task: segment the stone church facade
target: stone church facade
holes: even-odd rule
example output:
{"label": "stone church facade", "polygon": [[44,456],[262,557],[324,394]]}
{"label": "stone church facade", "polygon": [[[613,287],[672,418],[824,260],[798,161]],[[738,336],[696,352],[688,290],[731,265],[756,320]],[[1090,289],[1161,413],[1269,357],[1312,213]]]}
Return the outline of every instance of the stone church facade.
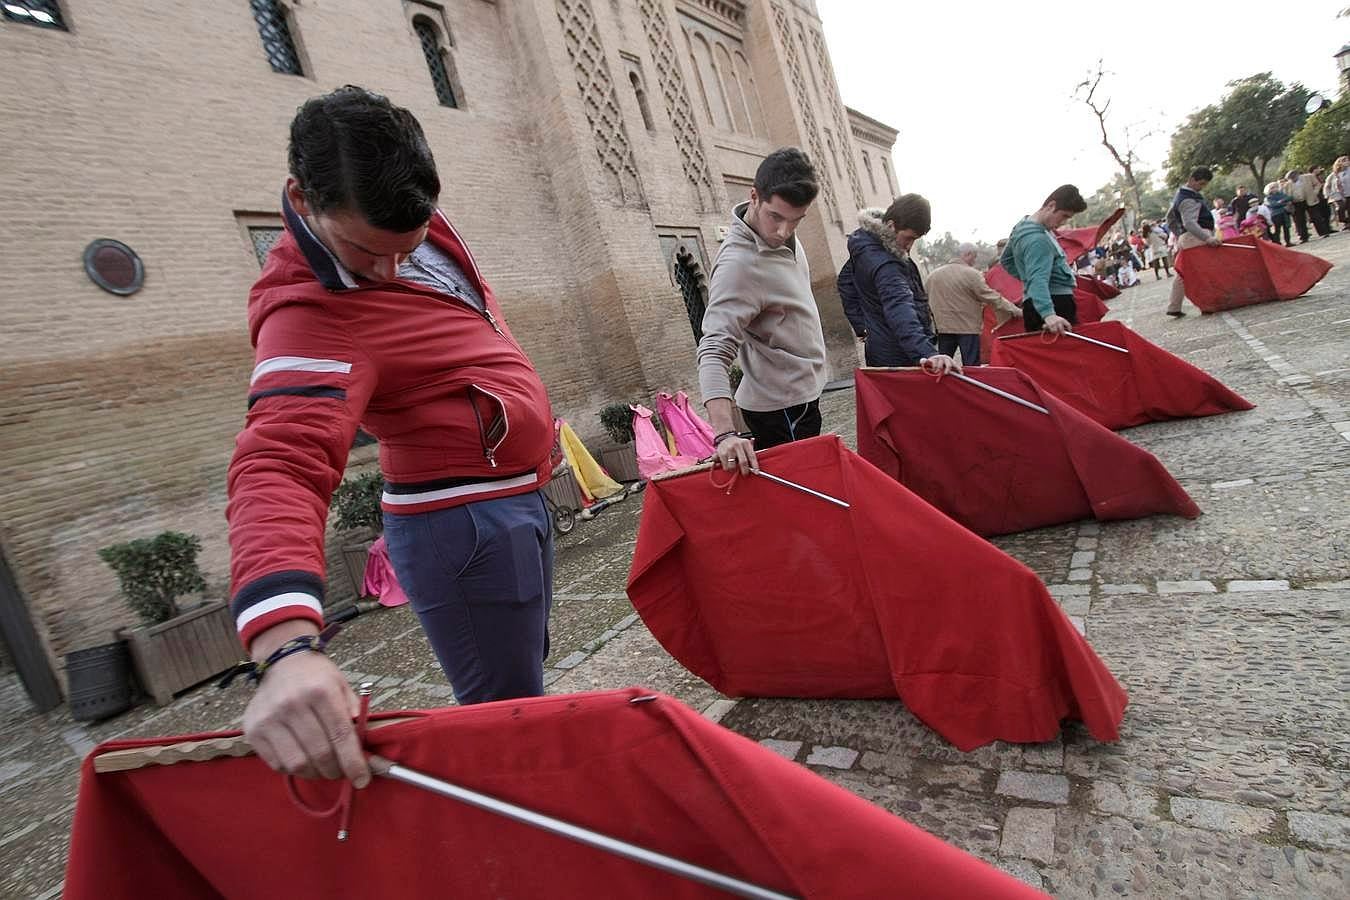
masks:
{"label": "stone church facade", "polygon": [[[0,70],[11,87],[0,96],[0,271],[0,564],[0,662],[31,678],[35,654],[53,675],[67,651],[105,642],[132,619],[97,548],[173,528],[203,537],[202,565],[220,592],[227,577],[223,476],[243,414],[251,357],[244,312],[247,292],[278,229],[287,124],[304,99],[350,82],[381,92],[419,116],[445,184],[441,204],[472,247],[515,332],[541,372],[558,413],[586,436],[598,434],[597,410],[606,403],[696,387],[694,355],[709,268],[733,204],[745,198],[760,158],[779,145],[800,145],[823,174],[820,198],[798,232],[809,258],[835,378],[850,373],[857,355],[833,285],[858,208],[886,204],[898,190],[891,164],[896,131],[843,105],[814,0],[250,0],[170,4],[149,0],[13,0],[0,8]],[[94,281],[111,279],[143,278],[133,293],[110,293]],[[370,464],[373,448],[357,448],[351,464]]]}

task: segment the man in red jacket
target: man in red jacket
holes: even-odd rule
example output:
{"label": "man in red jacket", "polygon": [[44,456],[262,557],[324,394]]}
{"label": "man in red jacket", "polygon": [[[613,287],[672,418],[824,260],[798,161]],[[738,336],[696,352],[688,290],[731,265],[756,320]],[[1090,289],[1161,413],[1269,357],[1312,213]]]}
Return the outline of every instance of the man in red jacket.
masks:
{"label": "man in red jacket", "polygon": [[244,718],[244,732],[261,757],[277,771],[350,778],[363,787],[370,777],[351,723],[358,701],[336,665],[319,651],[324,573],[323,539],[328,506],[358,425],[379,439],[386,540],[395,571],[461,704],[542,694],[542,663],[547,653],[553,553],[550,520],[538,489],[548,478],[553,419],[544,385],[502,319],[500,307],[463,241],[436,204],[441,186],[423,131],[411,113],[364,89],[348,86],[303,104],[292,123],[283,210],[286,226],[250,295],[248,317],[256,358],[250,385],[248,416],[230,466],[228,514],[232,555],[232,613],[253,661],[267,662]]}

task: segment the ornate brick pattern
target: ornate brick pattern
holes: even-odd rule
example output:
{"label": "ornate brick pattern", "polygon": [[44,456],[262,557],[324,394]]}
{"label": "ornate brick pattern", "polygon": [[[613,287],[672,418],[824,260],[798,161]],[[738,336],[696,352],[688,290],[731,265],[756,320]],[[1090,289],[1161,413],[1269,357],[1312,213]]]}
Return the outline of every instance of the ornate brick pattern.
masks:
{"label": "ornate brick pattern", "polygon": [[830,109],[835,127],[835,131],[841,142],[848,175],[857,207],[861,209],[866,205],[862,185],[853,153],[849,152],[847,136],[849,132],[839,91],[823,36],[820,30],[814,27],[809,29],[817,65],[824,80],[825,101]]}
{"label": "ornate brick pattern", "polygon": [[645,205],[632,148],[623,121],[613,80],[609,72],[592,11],[586,0],[557,0],[556,7],[568,53],[573,64],[587,119],[591,127],[599,159],[621,201],[626,205]]}
{"label": "ornate brick pattern", "polygon": [[805,129],[810,153],[820,175],[820,189],[831,219],[837,222],[841,221],[832,181],[827,168],[827,159],[804,76],[802,56],[797,50],[787,12],[781,2],[771,2],[775,23],[783,46],[787,67]]}
{"label": "ornate brick pattern", "polygon": [[691,103],[672,43],[662,0],[639,0],[639,7],[650,51],[655,64],[664,104],[673,127],[675,142],[679,151],[684,172],[693,189],[701,212],[715,208],[716,196],[710,169],[704,153]]}

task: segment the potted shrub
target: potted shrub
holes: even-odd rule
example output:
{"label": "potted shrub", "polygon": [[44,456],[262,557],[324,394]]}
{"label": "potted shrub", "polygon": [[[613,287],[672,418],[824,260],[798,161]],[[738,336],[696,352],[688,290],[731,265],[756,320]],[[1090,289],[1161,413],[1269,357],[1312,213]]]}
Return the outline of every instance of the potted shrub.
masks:
{"label": "potted shrub", "polygon": [[613,445],[600,448],[600,463],[617,482],[632,482],[642,480],[638,469],[632,422],[633,413],[628,403],[614,402],[603,407],[599,414],[600,421]]}
{"label": "potted shrub", "polygon": [[341,482],[332,495],[330,511],[334,527],[342,533],[340,545],[344,568],[350,580],[354,598],[359,601],[363,595],[364,576],[369,549],[382,531],[383,517],[381,502],[384,481],[382,473],[377,470],[345,479]]}
{"label": "potted shrub", "polygon": [[120,630],[119,635],[128,643],[135,671],[144,688],[159,705],[168,703],[174,694],[221,673],[239,660],[242,651],[226,601],[204,599],[187,606],[179,604],[180,597],[205,590],[206,582],[196,560],[201,548],[199,537],[168,530],[156,536],[104,547],[98,551],[100,558],[114,570],[127,603],[145,624]]}

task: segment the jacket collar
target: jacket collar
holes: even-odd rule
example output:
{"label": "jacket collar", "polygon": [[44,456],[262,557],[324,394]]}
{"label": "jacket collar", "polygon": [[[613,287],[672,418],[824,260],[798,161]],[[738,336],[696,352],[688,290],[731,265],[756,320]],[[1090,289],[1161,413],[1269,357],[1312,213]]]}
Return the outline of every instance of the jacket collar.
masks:
{"label": "jacket collar", "polygon": [[[359,283],[356,278],[317,237],[302,216],[296,212],[283,191],[282,208],[284,221],[319,284],[331,292],[342,292],[371,287],[369,283]],[[490,290],[462,238],[443,212],[438,207],[431,218],[426,239],[451,256],[480,294],[486,298]]]}
{"label": "jacket collar", "polygon": [[292,207],[287,196],[283,190],[282,203],[283,216],[287,227],[319,283],[329,291],[342,291],[355,289],[359,286],[354,276],[318,238],[312,231],[305,220]]}
{"label": "jacket collar", "polygon": [[732,231],[739,234],[745,239],[752,242],[758,252],[763,253],[775,253],[785,250],[789,251],[795,258],[797,243],[797,239],[794,234],[782,247],[772,247],[766,243],[744,218],[748,210],[749,201],[743,201],[733,208],[733,214]]}
{"label": "jacket collar", "polygon": [[858,216],[859,229],[878,240],[886,251],[900,260],[909,260],[908,254],[899,248],[895,239],[895,233],[888,223],[883,221],[884,210],[880,208],[866,208],[859,211]]}

